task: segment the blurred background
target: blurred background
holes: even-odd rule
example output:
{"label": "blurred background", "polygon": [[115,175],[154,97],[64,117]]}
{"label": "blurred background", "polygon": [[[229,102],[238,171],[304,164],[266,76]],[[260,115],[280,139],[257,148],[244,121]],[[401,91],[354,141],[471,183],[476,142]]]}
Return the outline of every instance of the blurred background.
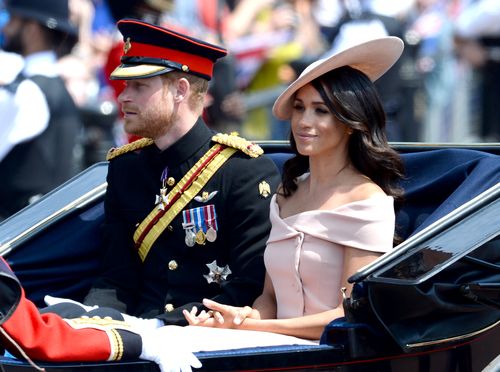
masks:
{"label": "blurred background", "polygon": [[[238,131],[240,135],[253,140],[279,140],[288,138],[288,125],[273,118],[270,112],[273,102],[287,84],[314,60],[333,53],[344,44],[371,37],[394,35],[405,40],[404,56],[377,84],[388,116],[388,140],[396,142],[500,142],[500,82],[500,1],[494,0],[163,0],[69,0],[70,17],[78,29],[77,39],[67,53],[58,59],[59,72],[79,111],[83,124],[74,152],[76,161],[75,172],[104,159],[106,151],[112,146],[122,145],[132,140],[122,131],[120,111],[115,100],[122,87],[121,82],[109,82],[108,75],[119,62],[123,44],[114,23],[119,19],[126,17],[140,18],[227,47],[230,53],[228,57],[217,63],[204,115],[206,122],[217,131]],[[0,0],[0,27],[10,19],[3,0]],[[9,79],[0,77],[0,84],[7,84]],[[1,58],[2,69],[10,63]],[[0,47],[4,37],[0,32]]]}

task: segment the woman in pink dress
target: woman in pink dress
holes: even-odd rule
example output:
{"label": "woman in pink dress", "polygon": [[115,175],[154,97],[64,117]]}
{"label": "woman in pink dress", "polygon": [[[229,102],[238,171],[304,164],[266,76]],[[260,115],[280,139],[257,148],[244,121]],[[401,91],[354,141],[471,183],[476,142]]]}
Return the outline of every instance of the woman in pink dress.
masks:
{"label": "woman in pink dress", "polygon": [[388,145],[385,133],[385,115],[373,82],[387,71],[398,59],[403,49],[403,41],[393,36],[362,43],[310,65],[278,98],[273,108],[274,115],[281,119],[289,119],[291,123],[291,145],[296,155],[284,164],[282,184],[272,201],[270,215],[272,227],[264,257],[267,272],[263,292],[250,307],[233,307],[207,300],[203,303],[209,310],[185,312],[185,316],[191,325],[270,332],[314,340],[319,339],[325,326],[334,319],[343,316],[341,288],[349,295],[350,289],[347,278],[382,254],[392,249],[395,224],[394,203],[401,198],[402,192],[397,185],[403,174],[403,167],[399,155]]}

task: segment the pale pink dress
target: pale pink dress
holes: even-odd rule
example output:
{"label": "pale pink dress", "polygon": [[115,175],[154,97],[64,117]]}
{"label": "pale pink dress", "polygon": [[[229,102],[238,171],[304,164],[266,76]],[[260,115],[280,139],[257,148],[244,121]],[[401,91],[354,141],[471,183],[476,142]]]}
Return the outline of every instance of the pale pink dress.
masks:
{"label": "pale pink dress", "polygon": [[347,246],[359,249],[383,253],[392,249],[395,220],[393,198],[388,196],[379,196],[346,204],[330,210],[315,210],[303,212],[286,218],[281,218],[275,195],[271,201],[270,218],[272,226],[264,257],[267,272],[272,280],[277,300],[277,318],[290,318],[313,314],[333,309],[339,305],[344,247]]}

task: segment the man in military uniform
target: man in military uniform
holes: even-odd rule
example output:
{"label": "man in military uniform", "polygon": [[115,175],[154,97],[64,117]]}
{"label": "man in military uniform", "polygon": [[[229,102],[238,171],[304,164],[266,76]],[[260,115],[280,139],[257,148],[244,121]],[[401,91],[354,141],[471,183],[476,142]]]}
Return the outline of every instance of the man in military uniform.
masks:
{"label": "man in military uniform", "polygon": [[279,183],[279,173],[273,162],[262,155],[260,147],[235,135],[214,134],[200,118],[207,89],[215,61],[227,54],[223,48],[138,20],[124,19],[117,23],[125,41],[122,62],[110,76],[125,81],[125,87],[119,98],[124,116],[125,131],[144,138],[109,152],[108,187],[105,202],[105,228],[106,250],[103,254],[103,271],[84,300],[85,304],[111,307],[125,313],[143,318],[159,318],[166,324],[186,324],[182,309],[202,308],[201,299],[208,298],[238,306],[250,304],[261,293],[264,276],[263,253],[270,229],[269,214],[270,196]]}

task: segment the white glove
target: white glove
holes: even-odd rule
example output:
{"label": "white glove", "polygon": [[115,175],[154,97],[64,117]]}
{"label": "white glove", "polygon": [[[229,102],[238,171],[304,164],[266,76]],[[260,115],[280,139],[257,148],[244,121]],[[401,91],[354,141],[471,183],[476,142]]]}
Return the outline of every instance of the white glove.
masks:
{"label": "white glove", "polygon": [[191,367],[196,368],[201,368],[201,363],[194,354],[190,351],[189,344],[183,334],[183,327],[175,326],[165,326],[151,331],[145,332],[141,332],[142,342],[142,352],[139,358],[155,362],[159,365],[161,372],[192,372]]}
{"label": "white glove", "polygon": [[96,305],[92,306],[85,305],[79,302],[70,299],[55,297],[49,295],[45,295],[44,297],[44,301],[47,306],[50,306],[55,305],[61,303],[72,303],[81,307],[87,312],[95,309],[100,307]]}
{"label": "white glove", "polygon": [[164,322],[157,318],[149,319],[139,318],[122,313],[123,320],[131,326],[136,332],[140,334],[152,331],[163,326],[164,326]]}

